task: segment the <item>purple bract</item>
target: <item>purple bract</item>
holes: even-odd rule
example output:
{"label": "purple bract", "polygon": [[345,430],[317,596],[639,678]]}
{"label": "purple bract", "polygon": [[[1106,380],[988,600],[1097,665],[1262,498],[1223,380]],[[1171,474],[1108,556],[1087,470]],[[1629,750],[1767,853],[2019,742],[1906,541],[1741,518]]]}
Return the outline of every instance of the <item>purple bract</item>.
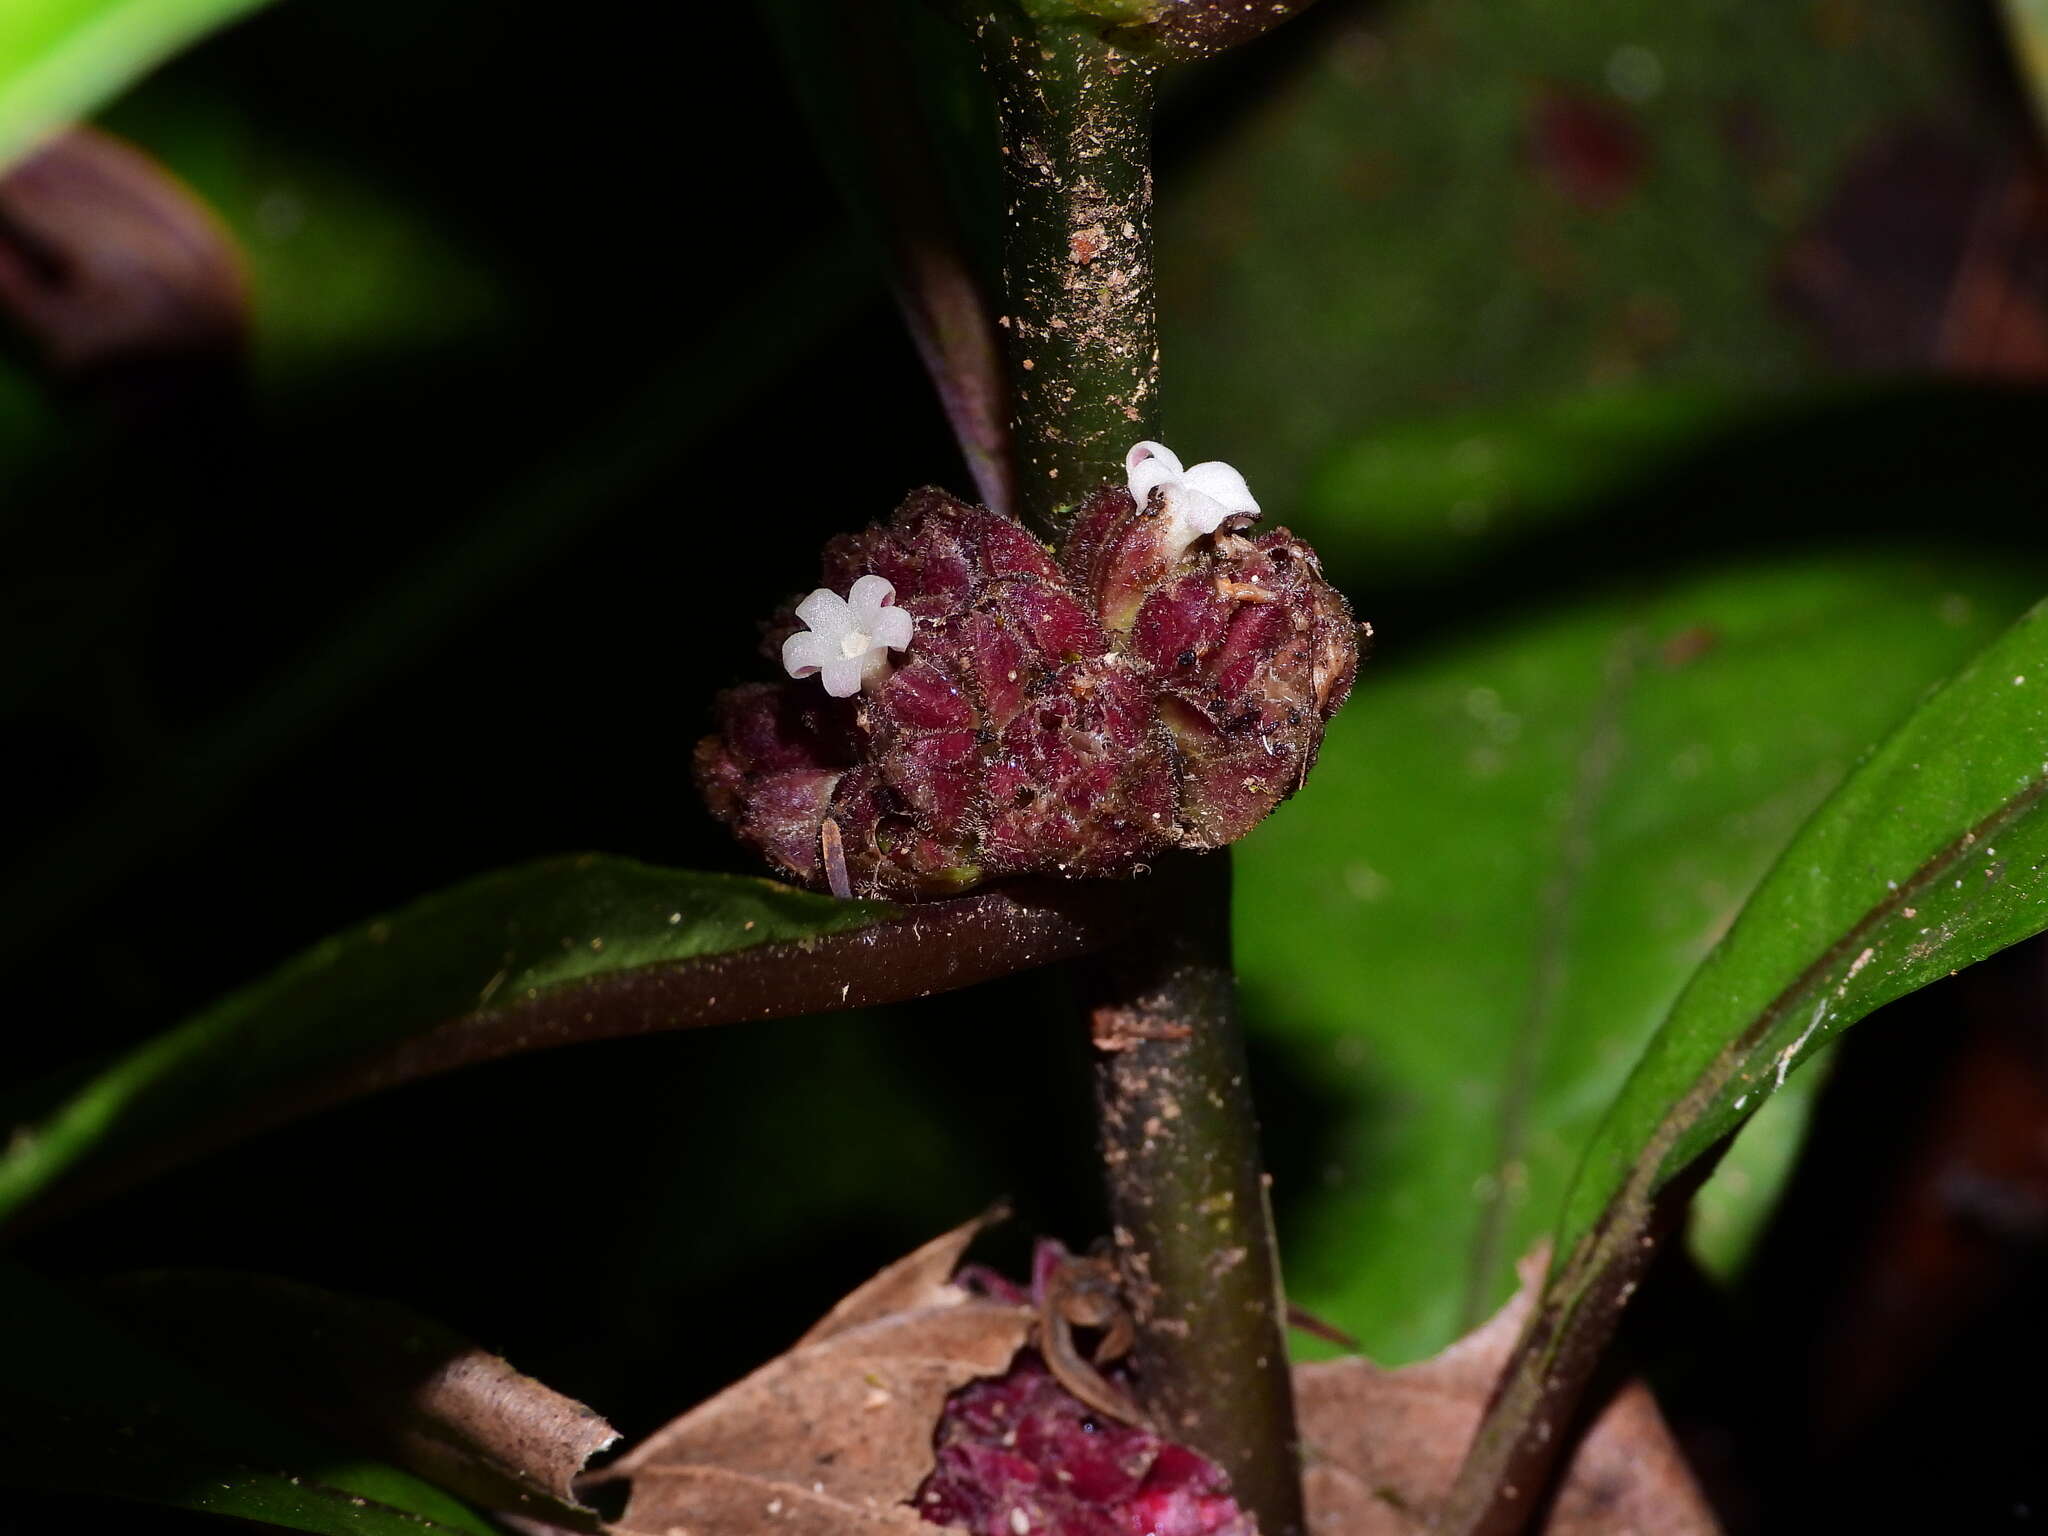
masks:
{"label": "purple bract", "polygon": [[1256,1536],[1256,1526],[1230,1496],[1228,1480],[1219,1468],[1195,1451],[1095,1413],[1060,1386],[1037,1356],[1027,1350],[1007,1376],[972,1383],[951,1396],[936,1431],[937,1463],[913,1501],[926,1520],[986,1536]]}
{"label": "purple bract", "polygon": [[[830,862],[840,849],[846,888],[862,895],[917,898],[952,895],[985,879],[1018,874],[1126,875],[1166,848],[1214,849],[1239,838],[1303,783],[1327,722],[1348,693],[1357,665],[1359,628],[1306,545],[1281,529],[1251,537],[1226,529],[1173,550],[1157,492],[1140,508],[1124,488],[1104,485],[1085,500],[1058,560],[1018,522],[929,488],[914,492],[887,523],[833,539],[825,551],[822,586],[838,594],[866,575],[883,577],[915,624],[910,644],[865,692],[836,700],[811,677],[738,687],[717,699],[717,731],[697,747],[696,776],[712,810],[783,873],[819,888],[835,883]],[[773,656],[799,627],[792,604],[770,625],[765,644]]]}

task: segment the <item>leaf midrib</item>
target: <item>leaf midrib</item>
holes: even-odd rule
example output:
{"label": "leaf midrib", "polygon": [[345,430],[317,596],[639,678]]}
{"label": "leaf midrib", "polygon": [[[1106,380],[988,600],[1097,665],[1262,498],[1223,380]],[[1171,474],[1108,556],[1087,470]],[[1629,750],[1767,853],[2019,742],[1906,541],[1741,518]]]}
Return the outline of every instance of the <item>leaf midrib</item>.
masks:
{"label": "leaf midrib", "polygon": [[1607,648],[1601,688],[1586,718],[1565,810],[1557,821],[1553,866],[1541,889],[1542,921],[1532,959],[1529,996],[1510,1045],[1510,1060],[1500,1100],[1496,1172],[1482,1199],[1471,1241],[1458,1327],[1468,1333],[1491,1312],[1508,1222],[1508,1169],[1524,1155],[1529,1137],[1530,1108],[1538,1071],[1565,989],[1572,921],[1592,858],[1591,831],[1623,750],[1620,717],[1640,673],[1644,647],[1643,628],[1631,622]]}
{"label": "leaf midrib", "polygon": [[[1645,1193],[1652,1194],[1668,1180],[1660,1166],[1691,1124],[1696,1124],[1747,1061],[1784,1019],[1813,1000],[1816,987],[1823,991],[1828,980],[1866,946],[1869,939],[1958,867],[1979,844],[2002,833],[2048,794],[2048,771],[2033,775],[2024,787],[1975,824],[1930,855],[1911,875],[1879,900],[1760,1011],[1683,1096],[1668,1119],[1678,1122],[1671,1140],[1660,1151],[1658,1172]],[[1777,1091],[1774,1087],[1759,1094],[1758,1107]],[[1694,1096],[1705,1088],[1704,1101]],[[1680,1119],[1689,1110],[1690,1120]]]}
{"label": "leaf midrib", "polygon": [[[2048,794],[2048,771],[2034,775],[2023,788],[1987,816],[1932,853],[1911,875],[1865,911],[1857,921],[1771,1000],[1692,1082],[1629,1164],[1629,1175],[1605,1203],[1600,1217],[1571,1245],[1571,1257],[1554,1277],[1541,1315],[1553,1314],[1552,1345],[1562,1342],[1578,1304],[1610,1265],[1617,1244],[1628,1247],[1643,1224],[1651,1201],[1671,1178],[1665,1166],[1679,1142],[1721,1096],[1758,1047],[1787,1016],[1810,1001],[1814,990],[1863,947],[1871,935],[1948,875],[1982,839],[1998,835]],[[1776,1092],[1774,1088],[1759,1092],[1757,1109]]]}

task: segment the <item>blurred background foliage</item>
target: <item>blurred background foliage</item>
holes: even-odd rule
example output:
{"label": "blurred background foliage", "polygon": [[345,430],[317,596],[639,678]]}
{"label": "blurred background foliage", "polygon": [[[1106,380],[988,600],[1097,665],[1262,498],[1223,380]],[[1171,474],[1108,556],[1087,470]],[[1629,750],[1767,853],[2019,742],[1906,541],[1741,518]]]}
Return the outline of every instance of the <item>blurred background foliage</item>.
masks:
{"label": "blurred background foliage", "polygon": [[[1307,793],[1242,849],[1239,939],[1283,1238],[1299,1298],[1389,1362],[1437,1349],[1504,1295],[1513,1258],[1548,1228],[1579,1145],[1682,980],[1804,814],[1916,697],[2042,590],[2048,555],[2036,437],[2048,367],[2048,193],[1996,11],[1938,1],[1325,0],[1296,25],[1176,83],[1161,118],[1161,295],[1169,440],[1245,468],[1271,517],[1309,536],[1377,634],[1377,651]],[[167,383],[63,364],[20,308],[0,376],[4,748],[20,785],[3,843],[10,1062],[22,1076],[136,1040],[350,921],[483,869],[585,847],[694,867],[740,867],[686,781],[711,692],[753,668],[754,621],[812,575],[805,551],[931,481],[969,487],[866,241],[837,199],[763,16],[740,6],[670,22],[569,28],[480,0],[292,0],[194,48],[99,115],[217,210],[247,268],[246,368]],[[59,1274],[189,1262],[267,1270],[414,1302],[637,1432],[778,1349],[854,1279],[1002,1192],[1038,1227],[1084,1243],[1099,1229],[1081,1058],[1053,978],[898,1009],[514,1060],[339,1111],[38,1234],[32,1256]],[[1698,1213],[1697,1248],[1714,1273],[1742,1277],[1804,1132],[1791,1098],[1741,1142]],[[0,270],[29,243],[0,183]]]}

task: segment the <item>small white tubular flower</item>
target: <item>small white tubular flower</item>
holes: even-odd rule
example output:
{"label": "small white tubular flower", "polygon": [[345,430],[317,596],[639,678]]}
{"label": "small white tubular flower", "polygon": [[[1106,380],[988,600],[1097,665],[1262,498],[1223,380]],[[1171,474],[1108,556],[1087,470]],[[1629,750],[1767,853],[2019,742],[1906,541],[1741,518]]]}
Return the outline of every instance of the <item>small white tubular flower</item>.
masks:
{"label": "small white tubular flower", "polygon": [[1261,513],[1240,471],[1221,461],[1204,462],[1184,469],[1177,455],[1160,443],[1145,440],[1133,446],[1126,455],[1128,488],[1141,509],[1155,488],[1162,490],[1162,507],[1169,521],[1161,542],[1175,555],[1235,517],[1257,518]]}
{"label": "small white tubular flower", "polygon": [[781,656],[787,673],[797,679],[820,673],[826,692],[834,697],[848,698],[889,675],[888,650],[906,650],[914,633],[912,615],[894,605],[895,589],[887,579],[871,574],[857,578],[845,599],[826,589],[817,589],[796,606],[796,614],[808,628],[786,639]]}

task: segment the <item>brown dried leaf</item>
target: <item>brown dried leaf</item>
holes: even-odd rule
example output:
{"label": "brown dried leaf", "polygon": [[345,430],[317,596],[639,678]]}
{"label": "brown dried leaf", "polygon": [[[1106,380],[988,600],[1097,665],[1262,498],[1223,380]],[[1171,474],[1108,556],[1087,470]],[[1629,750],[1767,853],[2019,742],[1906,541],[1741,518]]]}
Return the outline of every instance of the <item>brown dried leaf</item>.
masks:
{"label": "brown dried leaf", "polygon": [[649,1437],[598,1477],[631,1479],[631,1494],[619,1533],[689,1531],[692,1536],[737,1536],[763,1530],[794,1534],[910,1529],[922,1523],[906,1503],[934,1466],[933,1430],[947,1397],[969,1381],[1005,1371],[1028,1337],[1031,1309],[973,1297],[947,1279],[968,1243],[990,1218],[981,1218],[917,1250],[850,1294],[790,1351]]}
{"label": "brown dried leaf", "polygon": [[2033,160],[2012,161],[1943,130],[1917,126],[1884,134],[1851,159],[1823,215],[1793,243],[1775,283],[1780,301],[1814,332],[1833,360],[1852,366],[1888,371],[1928,369],[1982,379],[2038,380],[2048,375],[2048,178]]}
{"label": "brown dried leaf", "polygon": [[[1390,1372],[1361,1357],[1299,1366],[1294,1375],[1304,1448],[1306,1494],[1311,1536],[1411,1536],[1428,1528],[1437,1505],[1450,1488],[1483,1409],[1532,1307],[1544,1270],[1538,1257],[1522,1264],[1523,1288],[1493,1318],[1436,1357]],[[1710,1536],[1719,1529],[1646,1388],[1636,1381],[1617,1394],[1592,1426],[1571,1462],[1544,1529],[1551,1536]]]}
{"label": "brown dried leaf", "polygon": [[955,1305],[967,1297],[951,1280],[968,1246],[982,1232],[1008,1218],[1008,1209],[999,1205],[935,1239],[888,1266],[846,1296],[798,1341],[797,1347],[814,1344],[852,1328],[898,1313],[938,1306]]}
{"label": "brown dried leaf", "polygon": [[591,1456],[619,1438],[609,1424],[585,1406],[552,1391],[464,1338],[393,1303],[341,1295],[269,1277],[210,1271],[164,1271],[126,1278],[107,1288],[108,1305],[159,1342],[206,1365],[209,1371],[357,1446],[405,1466],[487,1510],[521,1514],[551,1525],[594,1532],[598,1517],[578,1502],[571,1486]]}
{"label": "brown dried leaf", "polygon": [[671,1536],[679,1529],[695,1536],[726,1536],[765,1531],[784,1536],[864,1536],[868,1533],[934,1531],[911,1506],[899,1503],[864,1509],[832,1496],[765,1483],[757,1478],[712,1467],[680,1467],[649,1470],[635,1481],[634,1498],[627,1522],[613,1528],[615,1536]]}

